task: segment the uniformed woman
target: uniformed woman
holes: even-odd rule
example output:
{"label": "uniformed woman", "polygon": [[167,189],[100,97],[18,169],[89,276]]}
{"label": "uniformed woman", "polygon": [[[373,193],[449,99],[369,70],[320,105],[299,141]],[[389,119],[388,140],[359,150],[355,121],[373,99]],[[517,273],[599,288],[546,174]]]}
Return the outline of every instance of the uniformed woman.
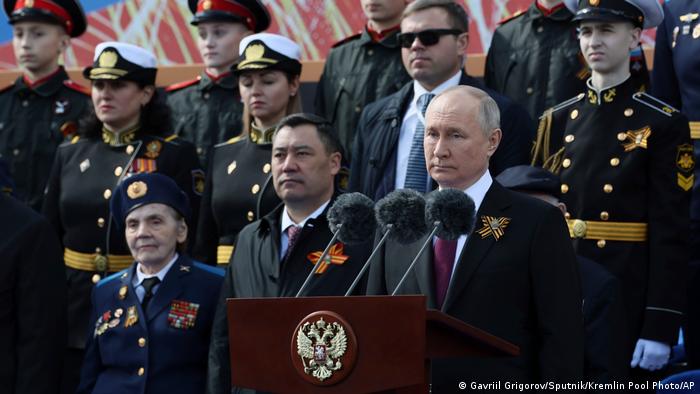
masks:
{"label": "uniformed woman", "polygon": [[209,167],[209,174],[203,198],[195,252],[195,256],[207,262],[228,263],[238,232],[245,226],[269,212],[280,203],[271,183],[270,165],[272,136],[278,122],[287,115],[301,111],[299,92],[301,67],[299,46],[286,37],[267,33],[259,33],[245,38],[241,43],[240,58],[233,71],[239,77],[239,87],[244,105],[242,135],[214,147]]}
{"label": "uniformed woman", "polygon": [[113,230],[108,203],[114,189],[121,181],[132,174],[144,172],[159,172],[170,176],[185,190],[189,192],[193,207],[198,209],[199,199],[197,189],[203,189],[204,176],[192,145],[171,136],[168,108],[155,94],[156,63],[154,55],[138,46],[116,42],[103,42],[96,47],[93,66],[84,69],[84,76],[92,81],[91,93],[94,111],[84,119],[75,138],[59,147],[47,188],[43,211],[55,227],[63,243],[68,285],[68,347],[65,379],[71,380],[74,391],[79,375],[79,369],[86,338],[90,308],[90,295],[92,288],[105,274],[122,270],[133,261],[124,239],[124,234]]}

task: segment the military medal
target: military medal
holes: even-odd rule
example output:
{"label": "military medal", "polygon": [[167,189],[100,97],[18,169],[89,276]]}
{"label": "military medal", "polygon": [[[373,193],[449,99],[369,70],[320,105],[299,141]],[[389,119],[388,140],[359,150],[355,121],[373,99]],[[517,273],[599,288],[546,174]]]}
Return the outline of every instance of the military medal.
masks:
{"label": "military medal", "polygon": [[119,294],[119,299],[121,300],[125,299],[126,295],[127,295],[128,287],[125,285],[124,285],[119,289],[118,296]]}
{"label": "military medal", "polygon": [[651,130],[649,126],[647,126],[641,129],[629,131],[625,132],[625,139],[623,145],[625,152],[631,151],[637,148],[647,149],[647,139],[651,134]]}
{"label": "military medal", "polygon": [[692,32],[692,35],[693,39],[698,39],[700,36],[700,23],[696,24]]}
{"label": "military medal", "polygon": [[116,311],[115,309],[114,316],[117,318],[121,317],[123,313],[123,309],[122,308],[118,308]]}
{"label": "military medal", "polygon": [[505,228],[507,227],[511,220],[510,218],[502,217],[498,218],[489,216],[481,216],[483,227],[476,232],[484,239],[492,235],[497,242],[502,236],[503,238]]}
{"label": "military medal", "polygon": [[680,29],[679,28],[677,25],[673,30],[672,47],[673,49],[676,45],[677,37]]}
{"label": "military medal", "polygon": [[154,140],[147,144],[146,148],[146,152],[143,154],[147,157],[151,159],[156,159],[159,155],[162,148],[162,145],[160,141]]}
{"label": "military medal", "polygon": [[136,309],[136,306],[131,306],[127,308],[127,313],[126,318],[124,324],[124,328],[127,328],[134,325],[138,322],[138,313]]}
{"label": "military medal", "polygon": [[319,275],[324,273],[328,268],[331,264],[342,265],[350,257],[347,255],[343,255],[344,247],[343,243],[336,243],[330,248],[328,253],[323,263],[318,264],[320,258],[322,254],[322,251],[318,251],[310,253],[307,256],[308,260],[313,264],[317,266],[314,273]]}
{"label": "military medal", "polygon": [[173,300],[168,315],[168,322],[171,327],[182,329],[188,329],[194,327],[199,306],[199,304],[178,300]]}
{"label": "military medal", "polygon": [[79,166],[81,173],[83,173],[88,169],[89,169],[91,164],[89,159],[86,159],[80,163]]}
{"label": "military medal", "polygon": [[151,173],[156,171],[157,169],[156,161],[152,159],[136,158],[132,164],[131,168],[133,173]]}
{"label": "military medal", "polygon": [[121,320],[115,317],[114,319],[110,320],[108,324],[109,328],[113,328],[119,325],[120,321]]}

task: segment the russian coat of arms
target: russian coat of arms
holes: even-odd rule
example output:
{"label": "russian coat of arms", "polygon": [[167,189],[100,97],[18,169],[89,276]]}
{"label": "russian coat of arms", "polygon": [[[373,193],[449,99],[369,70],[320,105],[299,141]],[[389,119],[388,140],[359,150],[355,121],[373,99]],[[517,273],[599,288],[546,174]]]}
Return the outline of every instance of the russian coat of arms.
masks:
{"label": "russian coat of arms", "polygon": [[327,323],[322,317],[315,322],[306,322],[299,328],[296,339],[297,349],[297,353],[301,358],[305,373],[311,375],[322,382],[332,376],[334,372],[339,370],[344,367],[341,359],[346,352],[348,345],[348,339],[343,326],[338,322]]}

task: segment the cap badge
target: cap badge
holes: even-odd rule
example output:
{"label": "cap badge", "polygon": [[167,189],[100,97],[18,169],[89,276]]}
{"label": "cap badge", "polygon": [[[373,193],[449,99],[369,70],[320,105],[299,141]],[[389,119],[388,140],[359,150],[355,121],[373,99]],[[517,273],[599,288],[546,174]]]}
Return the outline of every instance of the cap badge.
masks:
{"label": "cap badge", "polygon": [[112,68],[117,64],[118,56],[116,52],[110,50],[106,50],[101,53],[99,57],[98,62],[100,68]]}
{"label": "cap badge", "polygon": [[589,4],[594,7],[599,5],[600,1],[601,0],[589,0]]}
{"label": "cap badge", "polygon": [[255,44],[247,47],[245,51],[245,57],[248,62],[260,59],[264,56],[265,51],[265,47],[263,45],[259,44]]}
{"label": "cap badge", "polygon": [[30,8],[34,7],[34,0],[26,0],[24,5],[26,6],[24,7]]}
{"label": "cap badge", "polygon": [[207,0],[203,2],[202,7],[203,10],[210,10],[212,6],[212,2],[209,0]]}
{"label": "cap badge", "polygon": [[141,197],[145,195],[146,195],[148,187],[145,183],[141,181],[139,181],[132,183],[127,189],[127,194],[129,198],[134,199]]}

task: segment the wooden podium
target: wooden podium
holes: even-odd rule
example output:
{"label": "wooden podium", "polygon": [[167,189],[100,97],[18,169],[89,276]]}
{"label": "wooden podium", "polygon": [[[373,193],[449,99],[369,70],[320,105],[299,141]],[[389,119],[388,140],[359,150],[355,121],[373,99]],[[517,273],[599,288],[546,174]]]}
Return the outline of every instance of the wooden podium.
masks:
{"label": "wooden podium", "polygon": [[[518,354],[519,347],[435,310],[426,310],[425,295],[407,296],[377,296],[227,299],[232,385],[275,393],[316,393],[351,394],[385,392],[406,394],[427,392],[431,358],[470,356],[513,356]],[[332,376],[321,379],[312,373],[323,375],[322,367],[312,370],[320,365],[335,367],[341,367],[331,372]],[[333,358],[343,337],[346,343],[343,357]],[[312,358],[303,359],[303,355],[313,348]],[[323,337],[327,340],[314,342],[306,339]],[[343,327],[342,331],[332,332],[331,327]],[[335,342],[326,338],[339,337]]]}

